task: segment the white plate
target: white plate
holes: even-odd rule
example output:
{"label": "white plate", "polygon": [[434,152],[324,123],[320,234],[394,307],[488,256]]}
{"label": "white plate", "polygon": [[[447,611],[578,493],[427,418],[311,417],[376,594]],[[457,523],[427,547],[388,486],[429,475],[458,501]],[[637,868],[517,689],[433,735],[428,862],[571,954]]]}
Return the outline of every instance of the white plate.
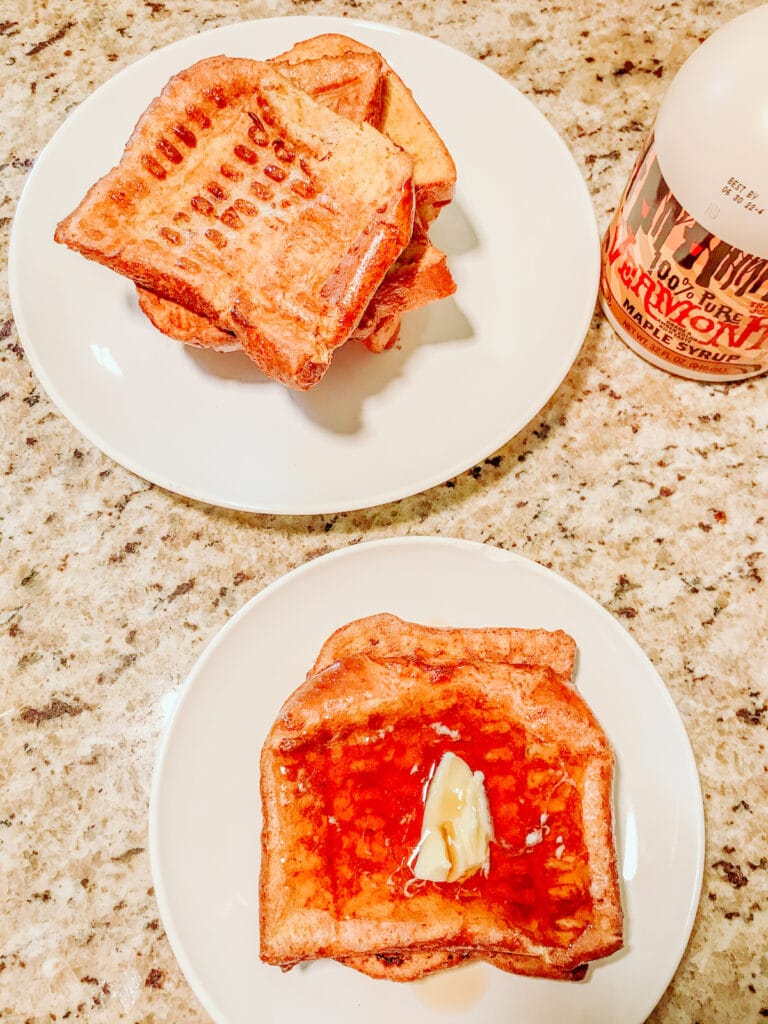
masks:
{"label": "white plate", "polygon": [[[191,673],[164,738],[153,782],[150,812],[150,851],[156,894],[170,943],[190,984],[217,1024],[250,1024],[254,1021],[305,1024],[391,1024],[395,1021],[519,1022],[523,1024],[641,1024],[665,990],[683,954],[697,907],[703,867],[704,832],[701,793],[690,745],[674,704],[649,661],[623,628],[601,607],[560,576],[520,557],[488,546],[439,538],[402,538],[353,546],[309,563],[277,581],[246,605],[214,639]],[[407,985],[372,980],[328,960],[284,974],[258,959],[259,785],[259,749],[283,701],[302,680],[326,637],[347,620],[384,610],[427,624],[467,626],[494,625],[563,628],[575,637],[579,651],[576,684],[597,715],[616,751],[617,846],[625,912],[625,949],[593,969],[585,983],[572,984],[514,977],[480,963]]]}
{"label": "white plate", "polygon": [[[570,368],[588,328],[598,287],[599,241],[591,200],[569,151],[549,124],[519,92],[478,62],[431,39],[399,29],[342,18],[292,17],[240,23],[200,34],[153,53],[106,83],[74,112],[39,157],[19,204],[10,240],[10,288],[17,327],[28,358],[50,398],[92,443],[135,473],[171,490],[205,502],[251,511],[302,514],[350,510],[400,498],[439,483],[475,464],[515,435],[545,404]],[[457,296],[406,316],[401,348],[375,358],[359,345],[343,346],[322,383],[303,396],[266,379],[242,353],[222,354],[190,349],[159,334],[139,312],[130,282],[52,242],[55,224],[75,207],[91,184],[117,162],[137,118],[171,75],[203,57],[221,53],[265,59],[305,37],[324,32],[345,32],[379,49],[408,83],[454,154],[458,170],[457,197],[432,230],[435,242],[445,250],[458,285]]]}

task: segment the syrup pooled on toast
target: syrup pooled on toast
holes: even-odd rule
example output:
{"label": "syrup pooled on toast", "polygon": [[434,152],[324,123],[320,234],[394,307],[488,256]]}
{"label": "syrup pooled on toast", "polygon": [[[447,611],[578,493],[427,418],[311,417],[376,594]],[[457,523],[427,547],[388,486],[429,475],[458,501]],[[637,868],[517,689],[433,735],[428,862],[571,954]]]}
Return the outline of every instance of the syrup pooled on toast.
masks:
{"label": "syrup pooled on toast", "polygon": [[[561,948],[571,945],[592,920],[589,863],[582,822],[581,784],[585,767],[564,744],[540,743],[519,724],[511,723],[503,708],[477,700],[469,707],[415,707],[396,721],[374,714],[366,722],[294,744],[281,752],[281,772],[287,792],[307,824],[301,839],[302,855],[292,867],[291,885],[306,898],[305,906],[332,911],[336,919],[374,918],[407,920],[417,913],[420,894],[445,902],[447,914],[461,907],[463,923],[490,922],[492,927],[520,929],[534,941]],[[425,798],[432,773],[448,751],[483,773],[494,834],[487,874],[483,870],[452,883],[416,879],[412,871],[413,853],[420,841]],[[328,880],[325,887],[315,885],[318,875]]]}

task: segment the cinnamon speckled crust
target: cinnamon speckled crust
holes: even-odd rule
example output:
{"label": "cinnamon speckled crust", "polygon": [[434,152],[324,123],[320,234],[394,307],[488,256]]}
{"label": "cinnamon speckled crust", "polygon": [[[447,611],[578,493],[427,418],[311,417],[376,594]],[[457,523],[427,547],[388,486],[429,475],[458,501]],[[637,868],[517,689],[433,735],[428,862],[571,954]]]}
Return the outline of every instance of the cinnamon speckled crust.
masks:
{"label": "cinnamon speckled crust", "polygon": [[[503,953],[502,968],[556,978],[567,976],[587,962],[613,953],[622,944],[622,917],[612,833],[612,752],[594,716],[564,677],[548,668],[530,666],[545,639],[544,631],[533,631],[530,644],[522,631],[494,630],[484,644],[481,630],[469,630],[465,649],[461,649],[461,630],[424,630],[424,643],[418,643],[421,626],[411,629],[392,616],[377,616],[345,627],[330,638],[305,683],[286,701],[263,747],[261,777],[264,826],[262,839],[261,920],[262,960],[287,967],[308,958],[385,955],[398,958],[396,975],[404,981],[439,968],[436,954],[464,952],[490,960]],[[312,797],[284,771],[285,757],[325,742],[329,736],[376,721],[376,730],[396,729],[399,716],[416,708],[428,720],[440,721],[448,708],[462,707],[462,719],[471,730],[475,701],[488,701],[536,743],[561,748],[582,767],[568,782],[578,789],[585,849],[588,857],[592,909],[588,925],[565,947],[550,947],[507,921],[502,925],[489,905],[481,916],[437,889],[400,896],[393,890],[386,916],[376,904],[358,904],[354,917],[337,917],[325,893],[324,866],[310,848],[327,824],[313,809]],[[410,651],[398,653],[389,641],[400,633]],[[378,970],[368,959],[355,964],[367,974]],[[376,631],[384,637],[381,654],[370,640]],[[407,952],[430,955],[408,962]],[[353,649],[360,636],[364,653]]]}
{"label": "cinnamon speckled crust", "polygon": [[119,165],[93,187],[78,208],[57,227],[56,239],[234,333],[247,353],[266,374],[303,391],[317,382],[327,369],[333,350],[347,339],[386,272],[411,238],[414,205],[411,159],[368,125],[357,126],[319,105],[266,63],[218,56],[201,62],[175,76],[139,121]]}

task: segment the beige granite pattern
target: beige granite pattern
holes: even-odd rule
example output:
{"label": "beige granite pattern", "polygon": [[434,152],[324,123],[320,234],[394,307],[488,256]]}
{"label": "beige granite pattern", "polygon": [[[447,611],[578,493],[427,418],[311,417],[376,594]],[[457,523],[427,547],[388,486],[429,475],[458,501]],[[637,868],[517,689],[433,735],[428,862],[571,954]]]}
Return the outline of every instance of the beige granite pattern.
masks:
{"label": "beige granite pattern", "polygon": [[[446,534],[500,545],[552,566],[610,610],[642,645],[663,677],[687,725],[701,774],[708,833],[702,899],[689,950],[651,1019],[656,1024],[743,1024],[768,1018],[768,852],[766,845],[768,706],[768,404],[766,379],[728,386],[688,383],[652,369],[624,348],[597,313],[576,364],[552,400],[518,436],[477,467],[424,494],[360,513],[303,518],[256,516],[219,510],[171,495],[133,476],[89,445],[50,403],[25,360],[10,311],[5,273],[0,281],[0,889],[0,1020],[10,1022],[73,1021],[201,1024],[207,1019],[173,960],[153,896],[147,849],[147,799],[166,695],[178,687],[204,645],[238,608],[277,576],[311,558],[362,539],[409,534]],[[206,27],[286,13],[338,13],[411,27],[463,49],[515,83],[565,136],[592,191],[601,227],[605,227],[664,90],[684,58],[719,22],[754,5],[751,0],[590,0],[405,3],[400,0],[243,0],[239,3],[174,0],[4,0],[0,14],[0,266],[5,266],[11,215],[33,160],[70,111],[98,85],[149,50]]]}

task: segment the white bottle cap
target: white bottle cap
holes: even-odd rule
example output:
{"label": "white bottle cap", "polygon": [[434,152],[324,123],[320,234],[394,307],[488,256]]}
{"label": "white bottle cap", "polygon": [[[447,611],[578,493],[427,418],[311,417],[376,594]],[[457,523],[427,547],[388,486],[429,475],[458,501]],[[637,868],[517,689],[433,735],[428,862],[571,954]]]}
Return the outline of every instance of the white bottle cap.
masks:
{"label": "white bottle cap", "polygon": [[659,110],[655,130],[659,166],[675,198],[703,227],[729,244],[757,256],[768,259],[768,5],[763,5],[737,18],[718,30],[693,53],[673,80]]}

